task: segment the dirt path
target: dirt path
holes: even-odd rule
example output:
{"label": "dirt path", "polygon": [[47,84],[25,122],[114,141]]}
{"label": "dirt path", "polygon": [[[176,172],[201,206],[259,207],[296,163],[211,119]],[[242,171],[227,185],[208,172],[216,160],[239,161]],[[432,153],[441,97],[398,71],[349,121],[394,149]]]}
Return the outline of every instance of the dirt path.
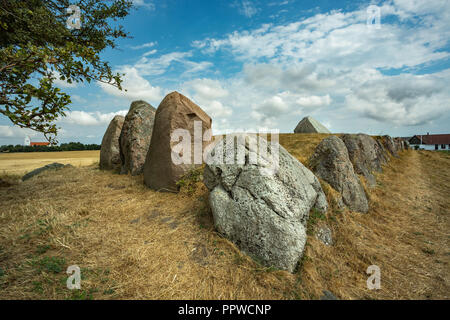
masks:
{"label": "dirt path", "polygon": [[[450,289],[449,265],[450,261],[449,240],[450,218],[450,158],[444,154],[432,152],[421,152],[411,151],[402,155],[401,159],[394,159],[385,177],[384,183],[391,183],[384,188],[387,192],[385,200],[388,206],[391,206],[391,214],[401,213],[402,217],[390,228],[397,233],[392,235],[393,242],[391,262],[395,261],[397,269],[404,272],[394,273],[392,278],[387,277],[388,281],[397,282],[397,292],[401,295],[416,299],[449,299]],[[395,293],[391,298],[397,298]]]}
{"label": "dirt path", "polygon": [[415,186],[417,197],[422,205],[421,214],[415,215],[413,223],[419,226],[423,226],[425,242],[428,246],[423,250],[427,255],[426,259],[431,267],[422,271],[430,277],[430,291],[434,297],[439,296],[446,299],[450,299],[450,276],[449,278],[450,249],[450,157],[438,153],[428,152],[414,152],[413,157],[418,163],[418,168],[420,172]]}

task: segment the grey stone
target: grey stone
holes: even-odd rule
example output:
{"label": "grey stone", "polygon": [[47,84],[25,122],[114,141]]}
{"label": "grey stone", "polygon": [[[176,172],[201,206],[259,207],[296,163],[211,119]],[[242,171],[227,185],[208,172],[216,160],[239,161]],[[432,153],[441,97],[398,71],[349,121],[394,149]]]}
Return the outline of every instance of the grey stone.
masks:
{"label": "grey stone", "polygon": [[131,172],[131,175],[138,175],[143,173],[143,169],[146,157],[148,152],[153,131],[154,121],[156,110],[154,107],[142,100],[132,102],[130,109],[125,118],[119,140],[120,144],[121,170],[120,174],[126,174]]}
{"label": "grey stone", "polygon": [[100,155],[100,164],[99,162],[100,169],[107,170],[121,169],[120,144],[119,140],[125,118],[123,116],[117,115],[111,121],[106,131],[102,140]]}
{"label": "grey stone", "polygon": [[405,150],[409,150],[410,148],[410,143],[408,141],[404,141]]}
{"label": "grey stone", "polygon": [[302,119],[298,124],[294,130],[294,133],[331,133],[328,129],[319,122],[313,118],[309,116],[307,116]]}
{"label": "grey stone", "polygon": [[317,231],[316,237],[326,245],[329,246],[333,245],[332,233],[331,229],[327,226],[321,226]]}
{"label": "grey stone", "polygon": [[394,141],[393,138],[388,135],[384,135],[386,136],[381,137],[381,142],[384,147],[389,153],[395,157],[398,157],[397,149]]}
{"label": "grey stone", "polygon": [[[315,208],[324,213],[328,206],[325,195],[318,180],[315,175],[277,143],[274,147],[269,144],[267,156],[262,156],[262,160],[255,163],[249,159],[257,153],[251,146],[255,141],[255,137],[247,137],[244,142],[244,135],[237,135],[233,147],[227,148],[227,143],[223,141],[216,142],[210,154],[221,160],[220,154],[234,158],[238,150],[244,150],[245,160],[238,164],[207,163],[204,172],[204,181],[210,192],[209,200],[212,211],[215,226],[219,232],[235,243],[242,250],[262,264],[293,272],[303,252],[307,237],[306,232],[307,222],[311,208]],[[277,146],[279,151],[279,166],[276,172],[268,170],[276,153]]]}
{"label": "grey stone", "polygon": [[323,296],[319,299],[322,300],[339,300],[334,294],[327,290],[323,290]]}
{"label": "grey stone", "polygon": [[346,146],[342,140],[335,136],[330,136],[321,141],[317,147],[314,153],[309,160],[310,167],[317,176],[327,182],[337,191],[341,193],[343,200],[347,207],[354,211],[365,213],[368,211],[368,201],[364,189],[358,176],[354,171],[353,166],[350,160]]}
{"label": "grey stone", "polygon": [[384,150],[377,142],[377,141],[368,135],[364,134],[347,134],[341,137],[347,148],[350,160],[352,162],[355,172],[364,176],[372,187],[376,185],[375,176],[374,178],[373,172],[382,172],[382,165],[387,163]]}
{"label": "grey stone", "polygon": [[66,167],[73,167],[70,165],[66,165],[59,163],[52,163],[36,169],[26,174],[22,177],[22,181],[25,181],[45,171],[55,169],[60,169]]}

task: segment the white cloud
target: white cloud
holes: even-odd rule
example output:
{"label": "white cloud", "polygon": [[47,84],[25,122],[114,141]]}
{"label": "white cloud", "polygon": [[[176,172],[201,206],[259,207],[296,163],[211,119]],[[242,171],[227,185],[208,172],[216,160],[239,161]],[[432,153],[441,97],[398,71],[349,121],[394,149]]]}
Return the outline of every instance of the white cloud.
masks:
{"label": "white cloud", "polygon": [[148,51],[143,54],[144,57],[155,54],[157,51],[158,50],[154,49],[149,51]]}
{"label": "white cloud", "polygon": [[243,0],[239,1],[235,1],[232,5],[233,7],[237,7],[239,11],[239,13],[247,17],[248,18],[250,18],[258,13],[259,9],[255,6],[253,2],[248,0]]}
{"label": "white cloud", "polygon": [[34,131],[29,129],[17,127],[18,126],[12,126],[0,125],[0,138],[24,138],[28,136],[32,137],[37,135],[38,134]]}
{"label": "white cloud", "polygon": [[[205,61],[199,62],[195,62],[187,59],[193,56],[192,52],[170,52],[172,53],[164,54],[157,58],[148,58],[149,53],[144,54],[132,67],[138,70],[139,74],[143,76],[155,76],[160,75],[166,73],[168,69],[172,64],[177,63],[181,64],[186,70],[180,75],[183,76],[199,72],[207,69],[211,67],[212,63]],[[155,52],[149,52],[152,54]],[[129,68],[131,66],[125,66]]]}
{"label": "white cloud", "polygon": [[113,118],[114,116],[119,115],[125,116],[129,110],[120,110],[120,111],[108,113],[94,112],[76,111],[72,111],[66,112],[66,116],[58,120],[62,123],[79,125],[80,126],[102,126],[109,123]]}
{"label": "white cloud", "polygon": [[125,73],[123,80],[122,87],[128,91],[123,90],[121,91],[114,87],[110,85],[103,83],[99,83],[100,87],[106,92],[115,96],[122,97],[127,99],[131,101],[134,100],[143,100],[154,103],[159,102],[162,98],[162,89],[159,87],[155,87],[151,85],[148,81],[141,76],[136,68],[126,66],[128,67],[124,67],[119,71]]}
{"label": "white cloud", "polygon": [[[450,29],[442,30],[440,21],[448,16],[448,8],[440,13],[441,17],[434,21],[432,25],[422,25],[415,27],[414,32],[404,25],[382,23],[382,30],[366,28],[366,9],[345,13],[336,11],[324,14],[317,14],[305,20],[279,26],[267,24],[255,30],[250,31],[234,32],[222,39],[207,39],[193,43],[197,48],[202,47],[207,52],[213,52],[222,49],[231,51],[237,59],[244,61],[256,61],[260,59],[270,59],[271,63],[276,62],[286,63],[295,62],[324,64],[335,67],[350,68],[354,66],[377,68],[399,68],[417,65],[449,57],[448,53],[435,50],[446,44],[450,34]],[[380,10],[388,14],[397,12],[395,8],[389,5],[383,5]]]}
{"label": "white cloud", "polygon": [[133,4],[138,7],[143,7],[151,11],[155,10],[155,6],[154,3],[145,1],[146,0],[133,0]]}
{"label": "white cloud", "polygon": [[229,93],[218,80],[204,78],[202,79],[196,79],[183,83],[181,91],[188,95],[208,113],[213,119],[228,117],[232,114],[231,108],[224,105],[224,102]]}
{"label": "white cloud", "polygon": [[145,43],[141,45],[135,46],[130,47],[134,50],[137,50],[145,48],[149,48],[153,47],[158,43],[156,42],[147,42],[149,43]]}
{"label": "white cloud", "polygon": [[380,121],[386,121],[398,125],[421,125],[426,124],[445,115],[450,109],[450,94],[447,89],[450,84],[450,73],[448,70],[434,74],[418,76],[409,74],[387,77],[386,76],[379,79],[366,82],[352,90],[352,92],[345,97],[347,105],[349,109],[360,113],[367,117]]}
{"label": "white cloud", "polygon": [[211,79],[204,78],[202,79],[196,79],[185,83],[184,86],[187,89],[193,90],[198,97],[202,99],[209,99],[209,100],[226,97],[228,95],[228,91],[221,85],[220,81]]}
{"label": "white cloud", "polygon": [[311,108],[315,108],[330,105],[331,101],[331,99],[329,95],[328,94],[324,96],[303,96],[297,99],[296,102],[299,105],[303,107]]}
{"label": "white cloud", "polygon": [[72,100],[78,103],[85,103],[88,101],[86,100],[80,96],[75,94],[72,94],[71,96],[71,100]]}

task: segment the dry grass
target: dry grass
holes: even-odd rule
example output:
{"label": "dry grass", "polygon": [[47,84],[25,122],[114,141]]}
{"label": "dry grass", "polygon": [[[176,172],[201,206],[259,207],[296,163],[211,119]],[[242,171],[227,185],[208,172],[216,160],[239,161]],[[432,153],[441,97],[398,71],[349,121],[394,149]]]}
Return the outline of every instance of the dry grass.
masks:
{"label": "dry grass", "polygon": [[7,174],[14,174],[21,175],[32,170],[54,162],[58,162],[64,164],[70,164],[77,167],[91,165],[99,161],[100,151],[96,150],[91,151],[76,151],[54,152],[40,152],[18,153],[0,153],[0,173]]}
{"label": "dry grass", "polygon": [[[235,246],[215,233],[206,199],[207,191],[201,184],[192,195],[153,192],[144,186],[141,177],[121,176],[91,168],[67,168],[53,172],[48,172],[23,183],[1,190],[0,197],[2,204],[0,241],[1,245],[0,266],[5,271],[0,281],[3,299],[77,298],[81,297],[135,299],[195,299],[290,298],[290,283],[295,277],[285,272],[266,270],[240,253]],[[70,292],[65,287],[65,267],[75,264],[82,268],[82,292]],[[57,257],[65,259],[63,272],[54,273],[39,269],[33,261],[39,262],[43,257]],[[47,251],[39,254],[40,248],[46,247]]]}
{"label": "dry grass", "polygon": [[[208,192],[200,181],[176,194],[155,192],[143,186],[142,177],[121,176],[99,170],[95,167],[70,168],[44,173],[23,183],[14,182],[14,176],[6,177],[12,186],[0,189],[0,298],[9,299],[206,299],[316,299],[326,289],[345,299],[371,298],[406,299],[448,298],[449,286],[448,267],[449,193],[450,157],[445,154],[410,151],[393,160],[378,177],[379,187],[370,191],[371,211],[365,215],[337,211],[333,206],[323,219],[311,218],[307,249],[299,273],[293,274],[262,267],[238,251],[235,246],[215,232],[207,199]],[[300,160],[305,160],[325,135],[296,135],[281,135],[280,142]],[[82,291],[69,291],[65,285],[65,269],[72,264],[80,265],[82,274]],[[333,229],[335,245],[329,248],[314,238],[314,227],[325,222]],[[381,290],[369,291],[366,287],[366,268],[373,263],[381,267]],[[332,201],[333,191],[324,183],[328,196]]]}
{"label": "dry grass", "polygon": [[[308,238],[308,246],[306,251],[307,261],[304,265],[302,277],[305,289],[316,297],[324,286],[342,299],[449,299],[450,289],[449,265],[450,259],[449,244],[450,184],[450,156],[433,152],[404,151],[400,159],[392,158],[390,163],[384,168],[384,173],[377,176],[378,187],[370,191],[370,211],[364,215],[347,212],[343,214],[329,212],[327,216],[328,223],[333,229],[335,243],[334,247],[327,247],[312,237]],[[366,286],[366,270],[369,265],[378,265],[381,270],[381,289],[369,291]]]}
{"label": "dry grass", "polygon": [[301,134],[295,133],[293,134],[280,134],[279,139],[280,144],[286,148],[289,152],[301,162],[306,165],[308,159],[313,153],[319,142],[332,134]]}

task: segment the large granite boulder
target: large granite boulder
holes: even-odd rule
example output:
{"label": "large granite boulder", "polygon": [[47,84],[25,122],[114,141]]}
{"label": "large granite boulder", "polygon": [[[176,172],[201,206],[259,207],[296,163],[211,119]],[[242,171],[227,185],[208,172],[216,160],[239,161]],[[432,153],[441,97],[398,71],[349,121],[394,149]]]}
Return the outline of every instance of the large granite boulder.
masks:
{"label": "large granite boulder", "polygon": [[336,136],[330,136],[323,140],[317,147],[314,153],[309,160],[309,164],[315,174],[320,178],[327,182],[337,191],[342,195],[342,200],[348,208],[354,211],[365,213],[368,211],[368,201],[364,189],[358,176],[355,172],[351,163],[345,143]]}
{"label": "large granite boulder", "polygon": [[[224,159],[220,155],[224,155],[226,159],[233,159],[239,149],[244,151],[242,161],[235,164],[223,164],[224,161],[207,161],[204,172],[204,182],[210,191],[209,200],[217,230],[233,242],[242,250],[252,257],[266,265],[293,272],[303,252],[307,237],[306,230],[310,210],[313,208],[324,213],[328,206],[325,195],[318,180],[312,172],[291,155],[279,144],[269,145],[267,156],[263,157],[264,161],[252,161],[252,156],[256,155],[255,149],[250,147],[256,138],[251,136],[244,140],[242,135],[237,135],[235,143],[231,144],[222,140],[216,143],[211,153],[216,155],[216,160]],[[277,170],[265,170],[273,167],[277,147],[279,151]]]}
{"label": "large granite boulder", "polygon": [[[203,135],[206,131],[211,129],[212,120],[200,107],[183,95],[177,92],[172,92],[166,96],[160,104],[156,112],[154,128],[149,151],[146,158],[144,170],[144,181],[147,186],[155,190],[166,191],[178,191],[176,183],[184,174],[202,164],[202,152],[210,143],[210,141],[203,141]],[[189,136],[188,144],[191,150],[184,150],[180,152],[175,152],[174,146],[178,146],[185,140],[177,135],[181,132],[186,132]],[[180,163],[173,161],[173,154],[188,160]],[[200,150],[194,146],[194,139],[197,139]],[[200,152],[200,157],[194,157],[196,150]]]}
{"label": "large granite boulder", "polygon": [[388,135],[384,135],[386,136],[381,137],[381,142],[384,147],[389,153],[395,157],[398,157],[397,149],[394,141],[393,138]]}
{"label": "large granite boulder", "polygon": [[100,157],[100,169],[107,170],[121,169],[120,144],[119,140],[125,118],[117,114],[112,120],[109,125],[103,137],[101,146]]}
{"label": "large granite boulder", "polygon": [[382,172],[382,164],[386,164],[387,160],[383,149],[377,142],[377,141],[368,135],[364,134],[345,134],[342,139],[347,148],[350,160],[353,165],[354,171],[358,174],[364,175],[371,186],[375,186],[375,178],[372,172]]}
{"label": "large granite boulder", "polygon": [[140,100],[132,102],[130,109],[125,118],[119,140],[120,142],[120,153],[122,165],[121,170],[121,174],[128,174],[129,172],[133,175],[138,175],[142,173],[145,161],[148,151],[152,135],[156,109],[146,102]]}

